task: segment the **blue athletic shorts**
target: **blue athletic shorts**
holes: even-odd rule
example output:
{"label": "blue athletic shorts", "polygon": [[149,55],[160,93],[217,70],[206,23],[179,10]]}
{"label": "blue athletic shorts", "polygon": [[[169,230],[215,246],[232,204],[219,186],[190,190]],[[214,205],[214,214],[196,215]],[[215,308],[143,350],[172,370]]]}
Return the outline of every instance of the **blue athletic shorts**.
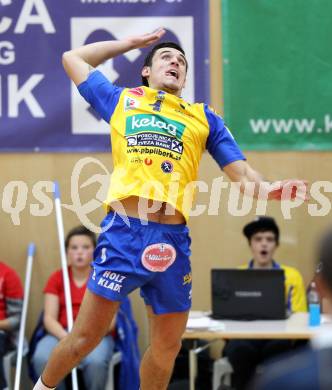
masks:
{"label": "blue athletic shorts", "polygon": [[120,301],[131,292],[139,287],[146,304],[151,305],[155,314],[161,314],[186,311],[191,308],[191,292],[192,284],[190,258],[190,240],[188,227],[184,224],[163,224],[147,221],[142,225],[141,220],[133,217],[125,217],[111,211],[100,224],[104,232],[100,234],[94,256],[93,270],[88,282],[88,289],[94,293],[108,299],[115,301]]}

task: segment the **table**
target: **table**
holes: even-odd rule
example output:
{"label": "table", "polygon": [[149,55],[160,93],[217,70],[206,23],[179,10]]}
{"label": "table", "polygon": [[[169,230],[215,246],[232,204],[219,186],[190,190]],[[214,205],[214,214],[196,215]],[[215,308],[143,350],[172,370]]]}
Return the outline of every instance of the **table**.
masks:
{"label": "table", "polygon": [[322,317],[322,324],[317,327],[309,327],[308,322],[308,313],[295,313],[285,320],[246,321],[240,321],[224,320],[218,321],[223,328],[222,330],[197,329],[193,330],[187,329],[183,336],[183,339],[191,339],[193,340],[202,339],[210,341],[206,346],[191,349],[189,353],[190,385],[190,390],[195,390],[195,381],[197,370],[197,354],[210,346],[212,342],[219,340],[236,339],[310,339],[318,332],[323,330],[328,326],[332,326],[327,317]]}

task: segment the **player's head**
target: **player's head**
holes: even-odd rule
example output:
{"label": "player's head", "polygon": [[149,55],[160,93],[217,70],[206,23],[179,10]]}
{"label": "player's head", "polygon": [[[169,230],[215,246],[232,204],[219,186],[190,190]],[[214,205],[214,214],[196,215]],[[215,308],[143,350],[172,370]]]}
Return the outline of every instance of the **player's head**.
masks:
{"label": "player's head", "polygon": [[177,44],[173,42],[163,42],[153,47],[146,57],[144,63],[141,73],[143,85],[156,89],[160,89],[173,94],[180,96],[182,89],[184,88],[188,66],[184,50]]}
{"label": "player's head", "polygon": [[279,244],[279,229],[274,219],[270,217],[263,216],[259,216],[253,221],[246,225],[243,229],[243,234],[247,237],[252,253],[254,260],[261,266],[266,266],[270,265],[273,259],[274,252]]}
{"label": "player's head", "polygon": [[72,266],[77,267],[88,267],[90,263],[93,259],[93,253],[96,246],[96,235],[85,227],[83,226],[78,226],[69,231],[66,237],[65,241],[65,245],[68,261]]}

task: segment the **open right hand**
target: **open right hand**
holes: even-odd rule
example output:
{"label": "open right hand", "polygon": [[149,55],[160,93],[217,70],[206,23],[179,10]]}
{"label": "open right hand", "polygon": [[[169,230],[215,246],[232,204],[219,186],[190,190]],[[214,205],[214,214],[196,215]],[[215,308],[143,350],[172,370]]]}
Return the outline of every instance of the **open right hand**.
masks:
{"label": "open right hand", "polygon": [[156,29],[154,32],[136,36],[131,36],[125,39],[130,43],[132,49],[143,48],[147,47],[155,43],[166,33],[165,29],[161,28]]}

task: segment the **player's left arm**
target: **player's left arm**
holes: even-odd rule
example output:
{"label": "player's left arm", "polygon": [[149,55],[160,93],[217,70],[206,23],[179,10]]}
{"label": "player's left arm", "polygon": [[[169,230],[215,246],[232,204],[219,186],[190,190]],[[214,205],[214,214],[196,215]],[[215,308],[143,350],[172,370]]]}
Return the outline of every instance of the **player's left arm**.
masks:
{"label": "player's left arm", "polygon": [[247,186],[252,185],[253,187],[253,196],[258,199],[259,198],[273,200],[290,199],[294,199],[297,197],[302,198],[306,200],[308,198],[307,193],[307,182],[303,180],[291,179],[280,181],[270,182],[263,178],[263,175],[252,168],[247,161],[235,161],[222,168],[230,180],[239,184],[240,191],[244,193]]}
{"label": "player's left arm", "polygon": [[224,167],[223,166],[223,170],[231,181],[238,183],[240,188],[241,192],[244,192],[246,187],[250,183],[254,183],[255,187],[254,194],[258,197],[260,187],[261,183],[265,182],[262,175],[256,171],[249,165],[247,161],[242,160],[238,160],[231,163]]}
{"label": "player's left arm", "polygon": [[294,199],[297,197],[308,199],[307,192],[307,182],[302,180],[287,180],[272,182],[263,179],[263,175],[258,172],[249,165],[231,133],[224,123],[223,119],[207,106],[205,104],[205,114],[209,124],[210,132],[207,140],[206,147],[209,152],[226,174],[232,182],[238,183],[241,192],[245,192],[247,188],[251,190],[253,185],[253,196],[256,198],[281,200],[282,199]]}
{"label": "player's left arm", "polygon": [[4,296],[6,308],[6,318],[0,321],[0,329],[6,331],[14,331],[19,328],[22,310],[23,304],[23,289],[21,281],[17,273],[13,270],[9,270],[6,274],[4,284]]}
{"label": "player's left arm", "polygon": [[224,172],[226,173],[230,180],[239,184],[239,188],[242,193],[246,192],[246,187],[253,186],[253,196],[258,199],[279,200],[291,200],[298,199],[309,200],[307,182],[308,181],[296,179],[288,179],[280,181],[269,182],[263,178],[262,174],[256,171],[245,161],[234,161],[223,168]]}

